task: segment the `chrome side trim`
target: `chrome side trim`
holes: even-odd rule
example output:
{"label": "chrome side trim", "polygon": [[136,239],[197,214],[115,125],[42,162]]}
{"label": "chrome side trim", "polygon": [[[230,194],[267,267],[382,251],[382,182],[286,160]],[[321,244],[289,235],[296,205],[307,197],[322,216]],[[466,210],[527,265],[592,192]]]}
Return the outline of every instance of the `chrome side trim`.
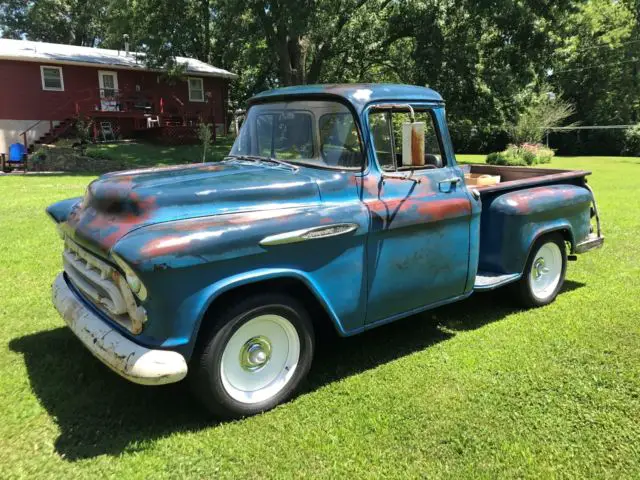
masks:
{"label": "chrome side trim", "polygon": [[308,228],[267,236],[258,243],[262,246],[269,246],[302,242],[305,241],[332,237],[349,234],[358,229],[359,225],[352,223],[342,223],[338,224],[334,224]]}
{"label": "chrome side trim", "polygon": [[489,291],[519,280],[522,275],[517,273],[515,274],[504,274],[489,272],[485,272],[479,271],[476,277],[473,290],[476,291]]}

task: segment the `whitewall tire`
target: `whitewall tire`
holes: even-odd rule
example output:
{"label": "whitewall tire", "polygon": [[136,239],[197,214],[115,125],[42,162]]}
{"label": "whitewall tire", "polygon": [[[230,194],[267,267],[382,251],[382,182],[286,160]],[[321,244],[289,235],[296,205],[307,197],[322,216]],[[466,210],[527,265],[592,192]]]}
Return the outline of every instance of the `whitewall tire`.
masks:
{"label": "whitewall tire", "polygon": [[537,240],[533,246],[521,279],[516,286],[522,304],[527,307],[534,307],[546,305],[554,301],[562,287],[565,279],[567,260],[564,238],[558,232],[543,236]]}
{"label": "whitewall tire", "polygon": [[196,395],[204,406],[221,419],[241,418],[268,410],[290,398],[306,375],[311,365],[314,348],[314,335],[312,323],[303,305],[285,294],[263,294],[248,298],[221,314],[217,322],[202,333],[192,360],[191,384]]}

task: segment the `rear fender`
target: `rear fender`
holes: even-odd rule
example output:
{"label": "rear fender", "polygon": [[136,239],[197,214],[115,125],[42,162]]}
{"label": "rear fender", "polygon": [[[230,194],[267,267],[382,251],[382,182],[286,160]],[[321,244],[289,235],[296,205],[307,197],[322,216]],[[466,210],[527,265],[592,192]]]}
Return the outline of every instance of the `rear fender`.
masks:
{"label": "rear fender", "polygon": [[480,270],[504,273],[522,273],[532,247],[541,236],[558,231],[574,246],[588,236],[590,225],[590,207],[592,200],[592,195],[587,189],[572,185],[553,185],[509,192],[492,198],[483,214],[481,226],[481,239]]}

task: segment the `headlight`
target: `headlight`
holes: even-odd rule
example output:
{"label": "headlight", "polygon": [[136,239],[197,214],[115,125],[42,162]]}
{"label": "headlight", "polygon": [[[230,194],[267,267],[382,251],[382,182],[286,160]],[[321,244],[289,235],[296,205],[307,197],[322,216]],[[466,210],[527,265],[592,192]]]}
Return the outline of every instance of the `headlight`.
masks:
{"label": "headlight", "polygon": [[111,255],[115,262],[122,270],[125,274],[125,279],[127,283],[135,295],[141,300],[145,300],[147,296],[147,292],[146,289],[139,278],[127,263],[121,258],[117,254],[112,253]]}

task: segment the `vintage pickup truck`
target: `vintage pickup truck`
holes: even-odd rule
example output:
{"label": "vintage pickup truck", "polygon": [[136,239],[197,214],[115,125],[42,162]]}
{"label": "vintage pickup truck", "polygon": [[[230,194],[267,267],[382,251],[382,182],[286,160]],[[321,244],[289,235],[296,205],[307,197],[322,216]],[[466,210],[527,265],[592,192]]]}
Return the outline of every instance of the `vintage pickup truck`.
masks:
{"label": "vintage pickup truck", "polygon": [[[314,351],[314,330],[324,322],[332,324],[340,335],[347,336],[435,307],[467,298],[472,293],[509,285],[525,306],[541,306],[554,301],[564,282],[567,260],[603,244],[596,202],[585,178],[590,172],[457,164],[447,128],[443,99],[432,89],[411,86],[358,84],[291,87],[265,92],[251,99],[244,123],[228,157],[219,162],[111,173],[91,182],[84,197],[60,201],[47,209],[64,241],[64,270],[53,283],[53,303],[71,329],[96,357],[123,377],[144,385],[174,383],[188,376],[196,396],[219,418],[236,418],[267,410],[289,398],[309,371]],[[472,187],[483,174],[500,181],[487,186]]]}

